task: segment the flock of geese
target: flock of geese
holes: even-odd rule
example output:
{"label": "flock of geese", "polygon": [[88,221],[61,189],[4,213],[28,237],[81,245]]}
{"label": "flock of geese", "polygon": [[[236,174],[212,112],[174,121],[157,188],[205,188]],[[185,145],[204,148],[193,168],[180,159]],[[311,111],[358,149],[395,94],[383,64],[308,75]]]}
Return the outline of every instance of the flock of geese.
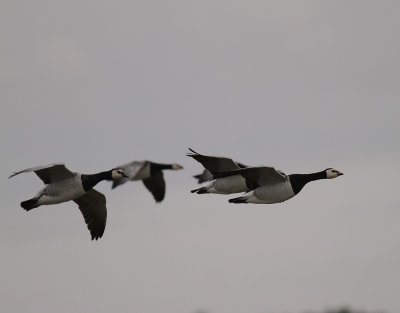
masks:
{"label": "flock of geese", "polygon": [[[109,170],[94,174],[83,174],[72,172],[62,164],[52,164],[30,168],[12,174],[9,178],[22,173],[35,172],[45,185],[34,197],[20,203],[21,207],[28,211],[42,205],[56,204],[72,200],[77,204],[83,216],[91,235],[92,240],[102,238],[105,229],[107,216],[106,199],[104,195],[93,188],[103,180],[112,181],[112,189],[129,181],[136,181],[141,180],[145,186],[152,194],[156,202],[161,202],[165,195],[165,181],[163,177],[163,170],[178,170],[184,168],[178,164],[162,164],[149,161],[134,161]],[[191,150],[187,155],[202,164],[204,168],[203,173],[194,176],[199,182],[207,184],[190,192],[200,194],[230,194],[244,192],[243,196],[229,199],[229,203],[245,203],[268,204],[283,202],[297,195],[306,184],[314,180],[335,178],[343,174],[336,169],[328,168],[322,171],[308,174],[293,174],[287,175],[283,172],[272,167],[262,166],[253,167],[244,165],[227,157],[207,156]]]}

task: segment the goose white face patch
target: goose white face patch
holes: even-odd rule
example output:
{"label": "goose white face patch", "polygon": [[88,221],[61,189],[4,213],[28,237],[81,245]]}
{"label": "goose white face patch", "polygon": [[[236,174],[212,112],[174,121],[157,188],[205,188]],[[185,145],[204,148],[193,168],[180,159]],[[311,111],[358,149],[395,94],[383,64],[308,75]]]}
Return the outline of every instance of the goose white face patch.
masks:
{"label": "goose white face patch", "polygon": [[344,174],[335,169],[331,168],[326,170],[326,174],[328,179],[336,178],[337,177],[342,175]]}
{"label": "goose white face patch", "polygon": [[113,170],[112,171],[112,179],[120,179],[124,177],[125,176],[126,176],[123,170],[121,169],[115,169]]}

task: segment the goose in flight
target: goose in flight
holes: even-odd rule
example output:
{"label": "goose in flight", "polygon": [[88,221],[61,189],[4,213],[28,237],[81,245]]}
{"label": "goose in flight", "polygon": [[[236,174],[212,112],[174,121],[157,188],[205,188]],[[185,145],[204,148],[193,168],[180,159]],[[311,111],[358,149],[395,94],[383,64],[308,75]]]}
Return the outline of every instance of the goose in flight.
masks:
{"label": "goose in flight", "polygon": [[163,175],[163,170],[178,170],[184,168],[180,165],[175,163],[171,164],[162,164],[149,161],[134,161],[118,167],[124,170],[126,177],[119,178],[113,179],[112,189],[116,188],[116,187],[129,181],[133,181],[142,180],[145,186],[152,194],[156,202],[160,202],[164,199],[165,195],[166,186],[165,181]]}
{"label": "goose in flight", "polygon": [[39,206],[44,205],[56,204],[72,200],[78,205],[91,234],[92,240],[101,238],[104,232],[106,224],[107,213],[105,196],[101,193],[92,188],[101,181],[121,178],[126,176],[123,170],[119,168],[115,168],[111,170],[94,174],[83,174],[72,172],[66,168],[64,164],[50,164],[48,165],[40,166],[27,169],[18,172],[14,172],[9,178],[22,173],[33,172],[42,180],[45,185],[34,197],[28,200],[21,202],[21,207],[28,211]]}
{"label": "goose in flight", "polygon": [[252,167],[230,171],[214,173],[214,177],[223,178],[240,175],[245,180],[247,185],[251,191],[240,197],[229,199],[229,202],[234,203],[246,203],[269,204],[283,202],[297,195],[307,183],[322,179],[332,179],[342,175],[342,173],[335,169],[331,168],[318,172],[306,174],[293,174],[287,175],[281,171],[276,170],[272,167],[261,166],[263,167]]}

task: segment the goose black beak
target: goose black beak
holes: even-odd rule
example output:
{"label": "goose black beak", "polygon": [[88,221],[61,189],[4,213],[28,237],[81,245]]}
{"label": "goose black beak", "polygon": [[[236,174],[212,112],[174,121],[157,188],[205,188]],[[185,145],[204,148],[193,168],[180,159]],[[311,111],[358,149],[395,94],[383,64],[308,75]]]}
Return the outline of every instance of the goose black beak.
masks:
{"label": "goose black beak", "polygon": [[128,178],[128,174],[127,176],[124,172],[122,175],[124,178]]}
{"label": "goose black beak", "polygon": [[343,174],[344,173],[338,172],[338,176],[342,176]]}

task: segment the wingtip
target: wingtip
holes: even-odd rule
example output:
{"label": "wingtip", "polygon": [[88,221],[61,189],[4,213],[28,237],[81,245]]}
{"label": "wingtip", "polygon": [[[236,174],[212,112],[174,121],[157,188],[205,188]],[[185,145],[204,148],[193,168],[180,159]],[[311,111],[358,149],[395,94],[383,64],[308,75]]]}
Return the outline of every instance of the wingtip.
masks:
{"label": "wingtip", "polygon": [[199,155],[200,154],[189,147],[187,148],[189,149],[191,153],[187,153],[187,156]]}
{"label": "wingtip", "polygon": [[91,234],[91,240],[94,241],[98,241],[101,237],[102,239],[103,233],[101,234]]}

